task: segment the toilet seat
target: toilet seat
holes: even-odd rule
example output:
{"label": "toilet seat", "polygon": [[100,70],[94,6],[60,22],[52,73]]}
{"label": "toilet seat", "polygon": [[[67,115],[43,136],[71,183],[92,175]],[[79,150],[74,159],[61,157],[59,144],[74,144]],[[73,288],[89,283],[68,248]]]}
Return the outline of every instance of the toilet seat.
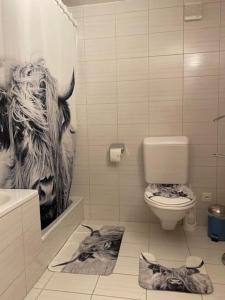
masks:
{"label": "toilet seat", "polygon": [[193,195],[192,191],[186,186],[182,186],[174,185],[176,190],[176,187],[189,192],[185,195],[180,196],[178,195],[176,196],[172,195],[172,197],[168,192],[168,196],[156,195],[161,193],[154,194],[156,188],[164,187],[163,188],[165,191],[165,187],[156,185],[150,185],[146,188],[145,193],[145,202],[149,205],[155,207],[164,209],[177,210],[188,209],[194,206],[195,202],[195,198]]}

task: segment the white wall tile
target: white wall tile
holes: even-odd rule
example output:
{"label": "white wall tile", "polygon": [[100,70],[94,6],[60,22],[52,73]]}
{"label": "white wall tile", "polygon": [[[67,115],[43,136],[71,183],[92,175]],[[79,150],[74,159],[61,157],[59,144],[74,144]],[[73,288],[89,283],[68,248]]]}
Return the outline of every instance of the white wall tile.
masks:
{"label": "white wall tile", "polygon": [[162,8],[178,6],[182,6],[183,4],[183,0],[149,0],[149,8],[152,9]]}
{"label": "white wall tile", "polygon": [[100,3],[88,5],[84,5],[83,7],[83,11],[84,17],[96,16],[103,15],[111,15],[115,13],[115,5],[112,1],[112,3]]}
{"label": "white wall tile", "polygon": [[88,127],[88,135],[89,145],[104,145],[112,143],[117,141],[117,129],[115,125],[92,125]]}
{"label": "white wall tile", "polygon": [[215,3],[205,3],[203,6],[203,15],[204,17],[200,20],[196,22],[184,22],[184,29],[196,29],[212,27],[219,27],[220,23],[220,3],[216,1]]}
{"label": "white wall tile", "polygon": [[118,128],[118,140],[122,142],[133,144],[141,143],[143,142],[143,138],[147,136],[148,134],[148,125],[146,124],[136,124],[134,125],[119,125]]}
{"label": "white wall tile", "polygon": [[206,76],[204,77],[194,77],[184,78],[184,102],[193,101],[199,102],[200,101],[206,103],[210,103],[216,107],[218,102],[218,78],[214,76]]}
{"label": "white wall tile", "polygon": [[148,11],[141,11],[137,12],[134,12],[116,15],[116,35],[119,36],[135,35],[142,34],[148,34]]}
{"label": "white wall tile", "polygon": [[191,167],[190,170],[190,183],[193,187],[197,186],[197,187],[216,188],[216,167],[202,167],[198,166],[200,167]]}
{"label": "white wall tile", "polygon": [[116,13],[118,14],[126,12],[138,11],[143,10],[147,10],[148,8],[148,0],[126,0],[122,1],[116,1],[115,6],[116,4]]}
{"label": "white wall tile", "polygon": [[118,221],[119,219],[119,210],[118,206],[102,205],[91,205],[91,219],[96,220],[104,220],[109,221],[107,220],[114,221]]}
{"label": "white wall tile", "polygon": [[75,98],[76,104],[86,104],[86,91],[85,84],[83,83],[78,82],[77,84],[76,82],[75,94]]}
{"label": "white wall tile", "polygon": [[2,294],[19,275],[23,272],[24,268],[24,261],[23,246],[23,242],[22,237],[19,237],[19,238],[15,240],[5,249],[0,253],[0,269],[5,271],[0,273],[0,294]]}
{"label": "white wall tile", "polygon": [[94,105],[87,105],[87,109],[88,123],[89,125],[106,124],[117,124],[117,108],[116,104],[96,104]]}
{"label": "white wall tile", "polygon": [[127,103],[125,104],[119,104],[118,107],[118,124],[131,124],[148,123],[148,103]]}
{"label": "white wall tile", "polygon": [[220,39],[220,29],[218,28],[205,28],[203,29],[186,30],[184,33],[184,53],[209,52],[210,51],[219,51]]}
{"label": "white wall tile", "polygon": [[90,188],[90,196],[91,204],[94,205],[105,205],[118,206],[119,202],[119,191],[117,186],[115,187],[108,185],[91,185]]}
{"label": "white wall tile", "polygon": [[147,57],[148,55],[148,35],[131,35],[133,36],[128,36],[118,37],[117,40],[117,57],[120,58],[126,58],[143,57]]}
{"label": "white wall tile", "polygon": [[119,81],[126,80],[137,80],[148,79],[148,58],[132,58],[134,59],[130,59],[118,60],[117,68],[118,74],[118,79]]}
{"label": "white wall tile", "polygon": [[149,92],[149,84],[148,80],[136,80],[134,81],[119,81],[118,84],[118,102],[121,103],[126,103],[137,102],[135,103],[142,102],[148,102]]}
{"label": "white wall tile", "polygon": [[225,50],[225,27],[221,27],[220,30],[220,50],[223,51]]}
{"label": "white wall tile", "polygon": [[181,101],[161,101],[159,102],[151,102],[150,105],[149,109],[150,113],[149,112],[150,123],[157,123],[161,122],[172,123],[178,123],[182,122],[182,106],[180,102]]}
{"label": "white wall tile", "polygon": [[197,53],[193,54],[186,54],[184,57],[184,76],[201,76],[216,75],[218,74],[219,64],[219,54],[217,53]]}
{"label": "white wall tile", "polygon": [[179,7],[174,7],[161,9],[149,10],[149,33],[164,32],[176,31],[183,30],[183,8],[178,6]]}
{"label": "white wall tile", "polygon": [[183,121],[188,123],[195,122],[212,122],[212,120],[216,118],[217,114],[217,103],[208,103],[203,101],[199,102],[191,101],[187,101],[189,102],[184,102],[183,109]]}
{"label": "white wall tile", "polygon": [[[221,21],[220,25],[220,0],[203,0],[203,8],[204,16],[202,20],[193,22],[183,22],[183,0],[123,0],[114,2],[81,6],[74,10],[80,29],[80,42],[78,55],[76,97],[78,120],[77,141],[78,149],[74,181],[71,193],[83,193],[86,200],[85,208],[88,217],[131,221],[135,220],[158,221],[142,204],[142,192],[145,184],[143,166],[142,143],[145,136],[187,135],[190,139],[191,145],[190,163],[194,188],[199,191],[198,195],[211,189],[216,196],[215,182],[209,173],[212,167],[218,175],[218,166],[224,167],[224,163],[210,157],[210,152],[216,152],[218,143],[218,151],[222,151],[225,144],[225,121],[215,125],[212,120],[216,115],[225,113],[225,50],[225,6],[222,0]],[[128,149],[120,165],[110,165],[108,158],[109,144],[117,141],[126,143]],[[206,207],[200,202],[198,209],[199,222],[206,225]],[[129,196],[131,205],[127,208],[126,192]],[[89,198],[89,190],[90,186],[92,190],[92,204]],[[205,169],[207,174],[200,177]],[[117,197],[120,188],[120,198]],[[108,195],[104,199],[101,195]],[[223,167],[220,171],[223,176]]]}
{"label": "white wall tile", "polygon": [[144,206],[144,197],[143,199],[144,191],[144,187],[140,186],[120,186],[119,190],[120,192],[120,204],[125,206],[126,205],[130,206],[131,205],[137,205]]}
{"label": "white wall tile", "polygon": [[22,224],[21,209],[19,208],[14,210],[11,214],[9,214],[4,217],[0,218],[0,232],[1,240],[0,249],[0,253],[12,243],[15,239],[19,238],[22,234]]}
{"label": "white wall tile", "polygon": [[217,143],[217,136],[216,131],[217,133],[216,125],[212,122],[205,122],[203,123],[184,123],[183,126],[183,134],[189,137],[191,145],[192,144],[203,144],[208,145]]}
{"label": "white wall tile", "polygon": [[149,127],[149,135],[152,136],[176,136],[182,135],[182,125],[179,121],[179,123],[169,123],[161,122],[159,123],[151,123]]}
{"label": "white wall tile", "polygon": [[106,61],[88,61],[86,64],[86,80],[88,83],[91,82],[108,82],[115,81],[116,79],[116,61],[112,60],[108,60]]}
{"label": "white wall tile", "polygon": [[150,210],[147,206],[143,205],[121,205],[120,208],[120,220],[126,222],[149,222],[150,218]]}
{"label": "white wall tile", "polygon": [[116,53],[116,47],[115,38],[102,38],[100,39],[90,39],[85,41],[85,47],[86,59],[89,60],[94,60],[115,59]]}
{"label": "white wall tile", "polygon": [[191,145],[190,148],[190,165],[193,166],[216,166],[216,158],[212,157],[212,154],[217,152],[216,145]]}
{"label": "white wall tile", "polygon": [[183,52],[183,32],[181,31],[177,31],[173,32],[169,32],[159,33],[150,34],[149,39],[149,55],[152,56],[165,55],[182,54]]}
{"label": "white wall tile", "polygon": [[150,102],[157,101],[157,102],[162,101],[180,101],[182,100],[183,88],[183,79],[181,78],[171,78],[167,79],[151,79],[150,82]]}
{"label": "white wall tile", "polygon": [[168,56],[160,56],[150,57],[149,60],[149,70],[150,78],[168,78],[183,77],[183,55],[170,55]]}
{"label": "white wall tile", "polygon": [[115,36],[115,16],[111,15],[104,15],[100,16],[96,16],[90,17],[85,18],[84,24],[85,38],[87,39],[96,38],[111,37]]}
{"label": "white wall tile", "polygon": [[109,103],[116,103],[117,101],[117,83],[115,82],[98,82],[94,83],[88,83],[86,84],[87,102],[88,104]]}

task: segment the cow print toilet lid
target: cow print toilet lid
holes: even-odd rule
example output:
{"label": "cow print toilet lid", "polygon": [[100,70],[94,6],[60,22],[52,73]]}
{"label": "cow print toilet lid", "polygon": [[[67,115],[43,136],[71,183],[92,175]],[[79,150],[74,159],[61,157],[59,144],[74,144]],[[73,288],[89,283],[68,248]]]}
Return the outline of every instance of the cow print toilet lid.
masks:
{"label": "cow print toilet lid", "polygon": [[[89,233],[75,231],[59,253],[49,265],[49,271],[58,272],[78,274],[101,275],[111,275],[116,264],[125,228],[121,226],[103,226],[96,230],[89,226],[81,225],[89,231]],[[85,236],[79,244],[77,242],[81,236]]]}
{"label": "cow print toilet lid", "polygon": [[168,198],[187,198],[191,200],[195,200],[195,197],[192,191],[188,186],[179,184],[149,184],[146,189],[145,191],[145,195],[150,199],[155,197],[158,196]]}
{"label": "cow print toilet lid", "polygon": [[153,255],[149,253],[144,253],[140,255],[139,262],[139,285],[144,288],[150,290],[172,291],[179,292],[191,293],[200,294],[211,294],[213,291],[213,286],[209,276],[207,275],[203,260],[198,257],[193,257],[191,256],[187,257],[185,265],[178,268],[174,268],[168,267],[163,266],[158,263]]}

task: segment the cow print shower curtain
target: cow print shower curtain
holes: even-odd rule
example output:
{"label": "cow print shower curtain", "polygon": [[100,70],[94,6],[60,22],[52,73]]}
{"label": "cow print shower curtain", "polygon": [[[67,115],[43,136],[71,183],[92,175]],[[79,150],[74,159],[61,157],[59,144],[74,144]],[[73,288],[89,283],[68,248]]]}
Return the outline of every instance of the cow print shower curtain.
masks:
{"label": "cow print shower curtain", "polygon": [[0,188],[21,189],[37,189],[39,193],[42,229],[44,228],[59,216],[70,204],[69,197],[73,171],[73,163],[75,151],[75,139],[76,127],[74,95],[75,81],[74,72],[76,45],[76,31],[72,23],[63,12],[59,5],[59,0],[1,0],[0,5]]}

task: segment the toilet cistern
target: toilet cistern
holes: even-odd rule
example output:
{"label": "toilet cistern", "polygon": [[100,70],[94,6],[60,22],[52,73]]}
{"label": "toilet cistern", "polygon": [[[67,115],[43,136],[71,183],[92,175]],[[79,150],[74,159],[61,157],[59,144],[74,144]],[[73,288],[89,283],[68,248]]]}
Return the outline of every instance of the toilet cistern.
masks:
{"label": "toilet cistern", "polygon": [[144,199],[147,204],[153,212],[160,220],[162,227],[167,230],[174,230],[178,221],[182,220],[190,209],[194,207],[195,203],[195,197],[190,188],[186,185],[188,181],[188,168],[189,146],[188,138],[184,136],[172,136],[170,137],[148,137],[144,139],[144,161],[145,181],[149,184],[145,191]]}

